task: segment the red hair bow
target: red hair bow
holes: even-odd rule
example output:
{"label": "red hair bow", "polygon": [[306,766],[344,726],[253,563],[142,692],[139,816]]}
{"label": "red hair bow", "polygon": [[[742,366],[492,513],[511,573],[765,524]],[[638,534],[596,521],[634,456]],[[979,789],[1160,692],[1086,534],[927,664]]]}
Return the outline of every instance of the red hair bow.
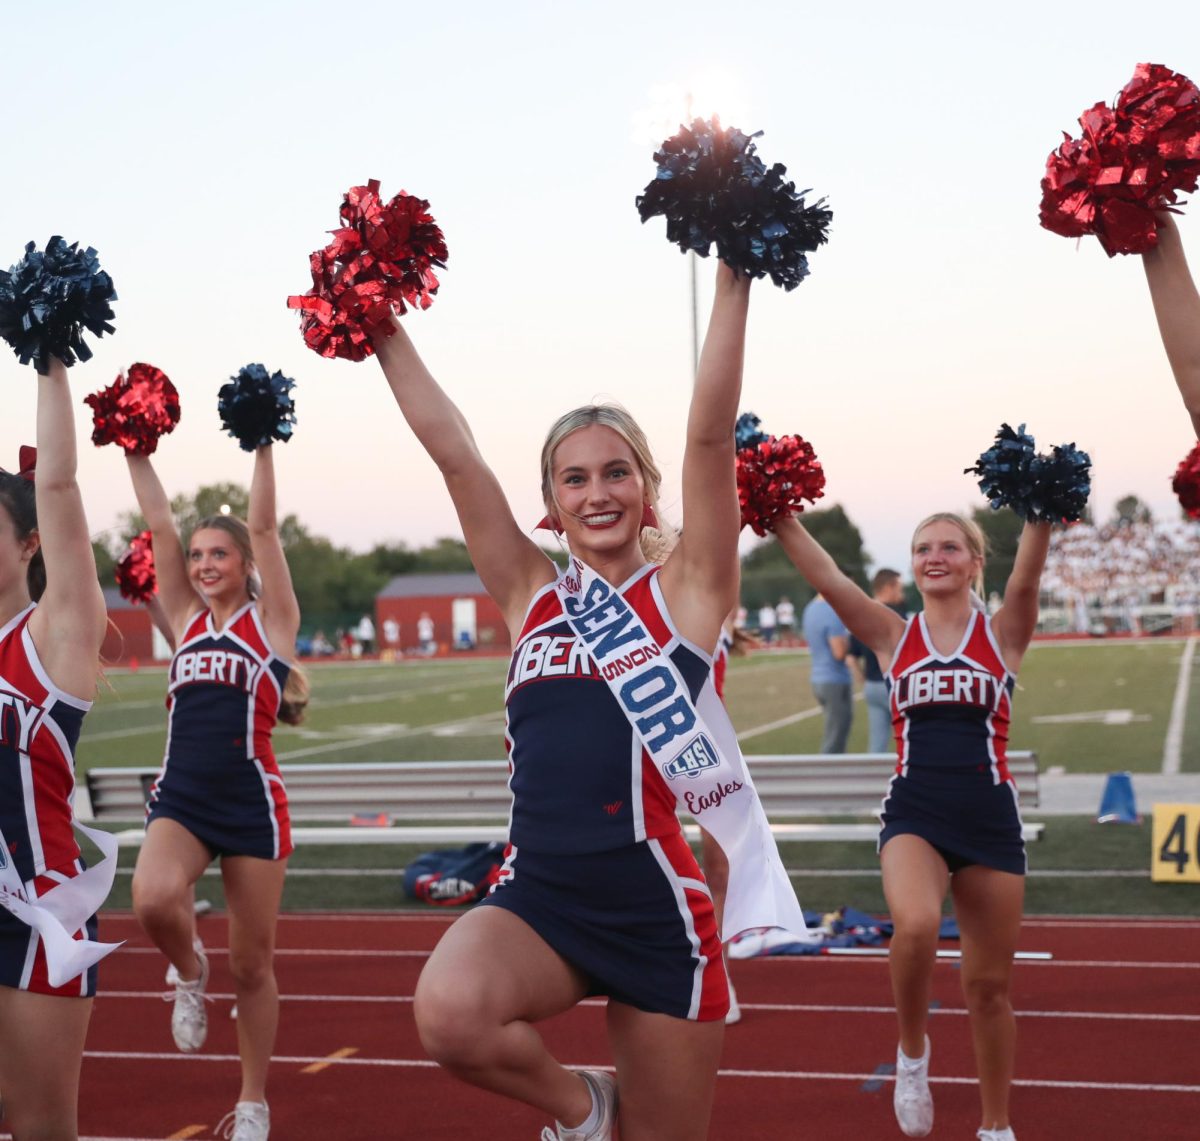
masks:
{"label": "red hair bow", "polygon": [[[37,453],[35,447],[23,445],[19,448],[17,476],[33,484],[35,478],[36,457]],[[7,470],[0,467],[0,473]]]}

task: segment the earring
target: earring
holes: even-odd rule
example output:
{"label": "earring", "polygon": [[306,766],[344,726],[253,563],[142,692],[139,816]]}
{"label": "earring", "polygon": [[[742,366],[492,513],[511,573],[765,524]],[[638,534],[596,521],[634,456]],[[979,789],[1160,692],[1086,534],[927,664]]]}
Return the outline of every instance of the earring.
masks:
{"label": "earring", "polygon": [[660,525],[653,508],[649,503],[645,503],[641,519],[641,527],[644,528],[660,529]]}
{"label": "earring", "polygon": [[552,518],[548,513],[536,524],[534,529],[543,529],[550,530],[558,535],[562,535],[564,532],[560,522]]}

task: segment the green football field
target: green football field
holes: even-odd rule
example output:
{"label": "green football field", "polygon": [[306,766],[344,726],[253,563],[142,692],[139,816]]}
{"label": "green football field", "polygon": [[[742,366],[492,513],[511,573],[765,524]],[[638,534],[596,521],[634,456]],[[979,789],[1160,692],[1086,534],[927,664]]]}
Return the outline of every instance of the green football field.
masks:
{"label": "green football field", "polygon": [[[1015,696],[1011,748],[1036,750],[1043,770],[1056,765],[1073,772],[1162,771],[1172,717],[1183,771],[1200,771],[1200,663],[1191,671],[1185,691],[1177,699],[1185,642],[1159,639],[1137,642],[1039,643],[1027,654]],[[388,664],[330,663],[310,667],[313,697],[308,718],[301,728],[279,727],[274,741],[282,763],[448,759],[495,759],[503,756],[502,689],[506,662],[500,659],[451,659]],[[777,651],[733,660],[728,681],[728,703],[746,753],[802,753],[818,751],[822,727],[809,682],[809,660],[806,652]],[[136,673],[113,671],[85,723],[78,753],[79,766],[154,765],[161,760],[165,740],[164,669],[144,669]],[[865,713],[859,702],[849,745],[852,751],[866,749]]]}

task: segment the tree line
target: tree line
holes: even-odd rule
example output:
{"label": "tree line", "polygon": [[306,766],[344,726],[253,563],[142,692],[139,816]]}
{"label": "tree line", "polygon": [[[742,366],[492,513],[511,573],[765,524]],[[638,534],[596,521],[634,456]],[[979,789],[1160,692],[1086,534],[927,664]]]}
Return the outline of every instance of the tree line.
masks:
{"label": "tree line", "polygon": [[[414,548],[403,542],[377,544],[365,552],[356,552],[310,532],[295,514],[288,514],[280,523],[280,532],[307,632],[320,628],[329,631],[355,624],[362,615],[373,613],[375,596],[395,575],[470,572],[475,570],[462,540],[442,537],[429,546]],[[752,612],[787,595],[799,609],[814,595],[773,538],[766,539],[742,559],[742,602]],[[804,524],[847,574],[866,589],[871,559],[859,530],[840,505],[804,512]],[[1013,563],[1022,522],[1012,511],[979,507],[971,513],[984,531],[989,547],[984,589],[1002,593]],[[246,518],[249,490],[233,482],[201,486],[194,494],[174,497],[171,504],[181,535],[188,536],[200,519],[226,512]],[[113,586],[115,565],[133,537],[145,529],[145,521],[137,511],[124,513],[114,534],[93,543],[101,585]],[[1118,501],[1112,521],[1153,521],[1149,508],[1132,494]],[[546,553],[561,563],[565,557],[562,551],[548,549]],[[916,609],[920,602],[910,584],[910,606]],[[904,575],[908,567],[897,567]]]}

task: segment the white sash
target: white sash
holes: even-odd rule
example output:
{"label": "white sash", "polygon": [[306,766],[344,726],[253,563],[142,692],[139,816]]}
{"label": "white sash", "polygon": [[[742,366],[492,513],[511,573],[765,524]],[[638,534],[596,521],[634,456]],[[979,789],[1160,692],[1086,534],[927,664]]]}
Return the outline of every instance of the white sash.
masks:
{"label": "white sash", "polygon": [[21,921],[37,931],[45,948],[49,986],[61,987],[121,945],[74,938],[72,933],[80,930],[103,903],[110,891],[115,877],[117,860],[117,840],[111,833],[90,828],[74,821],[75,827],[96,845],[102,855],[101,860],[73,878],[57,885],[34,900],[10,860],[8,847],[0,831],[0,904]]}
{"label": "white sash", "polygon": [[579,559],[572,557],[567,571],[560,575],[555,587],[569,625],[587,649],[599,673],[675,795],[679,809],[694,817],[719,843],[730,864],[722,937],[727,939],[751,927],[782,927],[797,933],[806,932],[802,911],[782,863],[768,822],[737,743],[736,734],[708,676],[697,703],[692,702],[685,681],[619,592]]}

